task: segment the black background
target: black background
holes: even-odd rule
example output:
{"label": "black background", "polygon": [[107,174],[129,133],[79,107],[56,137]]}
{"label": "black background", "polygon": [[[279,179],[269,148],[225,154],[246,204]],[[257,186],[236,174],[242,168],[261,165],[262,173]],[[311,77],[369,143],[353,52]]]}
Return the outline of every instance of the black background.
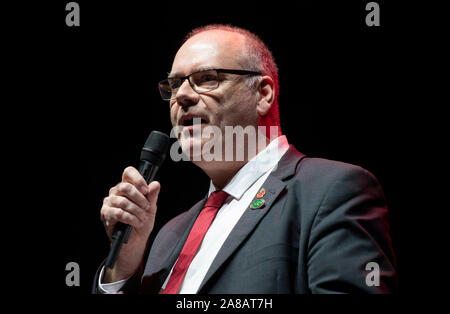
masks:
{"label": "black background", "polygon": [[[22,117],[19,129],[10,132],[24,136],[11,144],[20,152],[22,170],[26,176],[15,185],[22,196],[15,200],[21,218],[31,222],[27,237],[17,247],[23,257],[12,257],[13,262],[25,261],[21,273],[29,280],[40,283],[34,289],[64,294],[88,294],[96,269],[108,252],[109,243],[99,217],[101,204],[110,187],[120,181],[122,170],[129,165],[137,166],[141,148],[151,130],[169,132],[171,128],[167,104],[160,99],[156,84],[170,70],[172,59],[186,33],[195,27],[211,23],[228,23],[248,29],[259,35],[271,49],[279,68],[280,84],[280,110],[282,129],[291,144],[306,155],[338,160],[359,165],[369,170],[379,179],[388,201],[393,245],[397,256],[400,276],[400,292],[415,292],[421,276],[416,251],[423,251],[424,245],[413,223],[420,214],[420,205],[416,197],[421,189],[413,183],[422,170],[415,166],[421,155],[421,135],[414,120],[418,109],[413,103],[421,101],[414,75],[421,66],[417,64],[418,38],[427,38],[420,19],[408,24],[409,6],[381,1],[381,27],[366,27],[366,1],[302,1],[269,3],[254,1],[143,2],[135,1],[78,1],[81,8],[81,27],[66,27],[65,1],[35,2],[3,11],[4,16],[14,13],[7,26],[11,50],[6,60],[13,69],[8,76],[13,96],[12,109]],[[158,204],[158,219],[155,231],[171,218],[187,209],[206,193],[210,181],[201,170],[186,162],[175,163],[168,158],[157,176],[162,186]],[[81,268],[81,287],[66,287],[67,262],[78,262]]]}

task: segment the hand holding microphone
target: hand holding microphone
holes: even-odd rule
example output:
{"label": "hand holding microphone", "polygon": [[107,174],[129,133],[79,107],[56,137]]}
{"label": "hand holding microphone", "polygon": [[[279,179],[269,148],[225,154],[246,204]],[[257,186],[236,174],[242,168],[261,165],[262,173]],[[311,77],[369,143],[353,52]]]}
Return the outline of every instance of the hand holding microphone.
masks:
{"label": "hand holding microphone", "polygon": [[148,138],[141,153],[141,161],[139,170],[129,166],[123,171],[122,181],[109,190],[109,195],[104,200],[101,210],[101,218],[105,226],[108,235],[112,242],[111,249],[106,261],[107,268],[102,282],[114,282],[129,277],[137,270],[144,254],[148,238],[153,228],[157,208],[156,204],[160,188],[159,182],[151,182],[164,159],[169,145],[169,137],[164,133],[153,131]]}

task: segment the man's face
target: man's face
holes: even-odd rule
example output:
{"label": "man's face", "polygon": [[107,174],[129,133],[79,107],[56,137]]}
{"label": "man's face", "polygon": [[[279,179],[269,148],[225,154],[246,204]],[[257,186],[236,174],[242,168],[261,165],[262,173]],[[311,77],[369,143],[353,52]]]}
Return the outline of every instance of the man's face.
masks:
{"label": "man's face", "polygon": [[[175,99],[170,102],[170,114],[172,126],[181,126],[189,136],[181,136],[179,140],[182,148],[185,153],[189,152],[196,145],[203,146],[210,138],[193,137],[192,126],[184,126],[186,118],[198,117],[202,119],[202,130],[207,126],[218,126],[224,135],[225,126],[235,126],[239,125],[244,128],[249,125],[258,126],[258,114],[256,110],[257,98],[257,93],[244,82],[245,77],[231,74],[219,73],[220,83],[217,89],[200,94],[194,91],[186,79],[180,87]],[[242,35],[230,32],[214,30],[200,33],[191,38],[178,50],[173,63],[170,76],[185,76],[197,71],[207,69],[235,69],[248,70],[242,52],[243,45],[245,40]]]}

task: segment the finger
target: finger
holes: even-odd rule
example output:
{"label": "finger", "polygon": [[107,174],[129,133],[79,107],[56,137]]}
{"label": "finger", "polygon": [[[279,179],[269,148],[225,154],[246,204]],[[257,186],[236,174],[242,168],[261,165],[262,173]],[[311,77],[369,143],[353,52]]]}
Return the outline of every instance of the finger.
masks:
{"label": "finger", "polygon": [[109,231],[114,229],[114,227],[117,222],[121,222],[130,225],[135,228],[141,228],[143,224],[137,217],[124,210],[120,208],[113,207],[105,204],[103,207],[103,211],[104,215],[105,223]]}
{"label": "finger", "polygon": [[105,203],[104,203],[101,209],[101,221],[102,221],[108,237],[111,241],[113,232],[116,222],[110,220],[111,215],[108,213],[111,209],[111,207],[106,205]]}
{"label": "finger", "polygon": [[161,187],[159,182],[157,181],[152,181],[148,186],[148,192],[146,196],[147,199],[150,204],[149,210],[155,212],[156,212],[156,206],[158,197],[160,190]]}
{"label": "finger", "polygon": [[131,201],[138,205],[140,207],[146,210],[148,210],[150,206],[150,204],[146,197],[139,191],[138,191],[136,187],[130,183],[126,182],[121,182],[115,187],[110,191],[110,196],[113,195],[122,196],[127,198]]}
{"label": "finger", "polygon": [[145,195],[146,194],[148,190],[146,181],[144,179],[137,169],[133,167],[129,166],[124,171],[122,177],[122,182],[127,182],[133,184],[141,193]]}
{"label": "finger", "polygon": [[137,217],[141,222],[145,220],[145,216],[144,218],[145,213],[144,209],[132,202],[127,198],[122,196],[114,195],[113,195],[104,199],[104,204],[111,207],[118,208],[119,208]]}
{"label": "finger", "polygon": [[112,240],[112,236],[115,225],[116,224],[112,224],[107,221],[103,221],[104,225],[107,235],[108,236],[110,240]]}

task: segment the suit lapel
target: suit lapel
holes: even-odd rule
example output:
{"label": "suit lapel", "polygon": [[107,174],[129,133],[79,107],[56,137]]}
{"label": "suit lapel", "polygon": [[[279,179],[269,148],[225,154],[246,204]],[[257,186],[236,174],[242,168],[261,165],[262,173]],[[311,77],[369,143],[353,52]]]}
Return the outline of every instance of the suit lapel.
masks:
{"label": "suit lapel", "polygon": [[220,267],[247,237],[256,226],[261,219],[265,216],[272,206],[274,201],[287,184],[270,175],[264,184],[266,191],[266,195],[264,196],[265,206],[261,208],[255,209],[247,208],[244,213],[235,226],[219,251],[200,286],[199,292],[207,282]]}
{"label": "suit lapel", "polygon": [[[257,225],[260,220],[268,213],[278,196],[285,187],[287,183],[282,180],[294,174],[298,163],[306,155],[300,154],[292,145],[280,161],[276,170],[271,173],[263,185],[266,190],[266,195],[262,198],[266,201],[264,207],[255,209],[248,207],[233,229],[216,256],[199,288],[199,293],[206,284],[221,266],[245,240],[252,231]],[[256,194],[253,201],[257,199]]]}

